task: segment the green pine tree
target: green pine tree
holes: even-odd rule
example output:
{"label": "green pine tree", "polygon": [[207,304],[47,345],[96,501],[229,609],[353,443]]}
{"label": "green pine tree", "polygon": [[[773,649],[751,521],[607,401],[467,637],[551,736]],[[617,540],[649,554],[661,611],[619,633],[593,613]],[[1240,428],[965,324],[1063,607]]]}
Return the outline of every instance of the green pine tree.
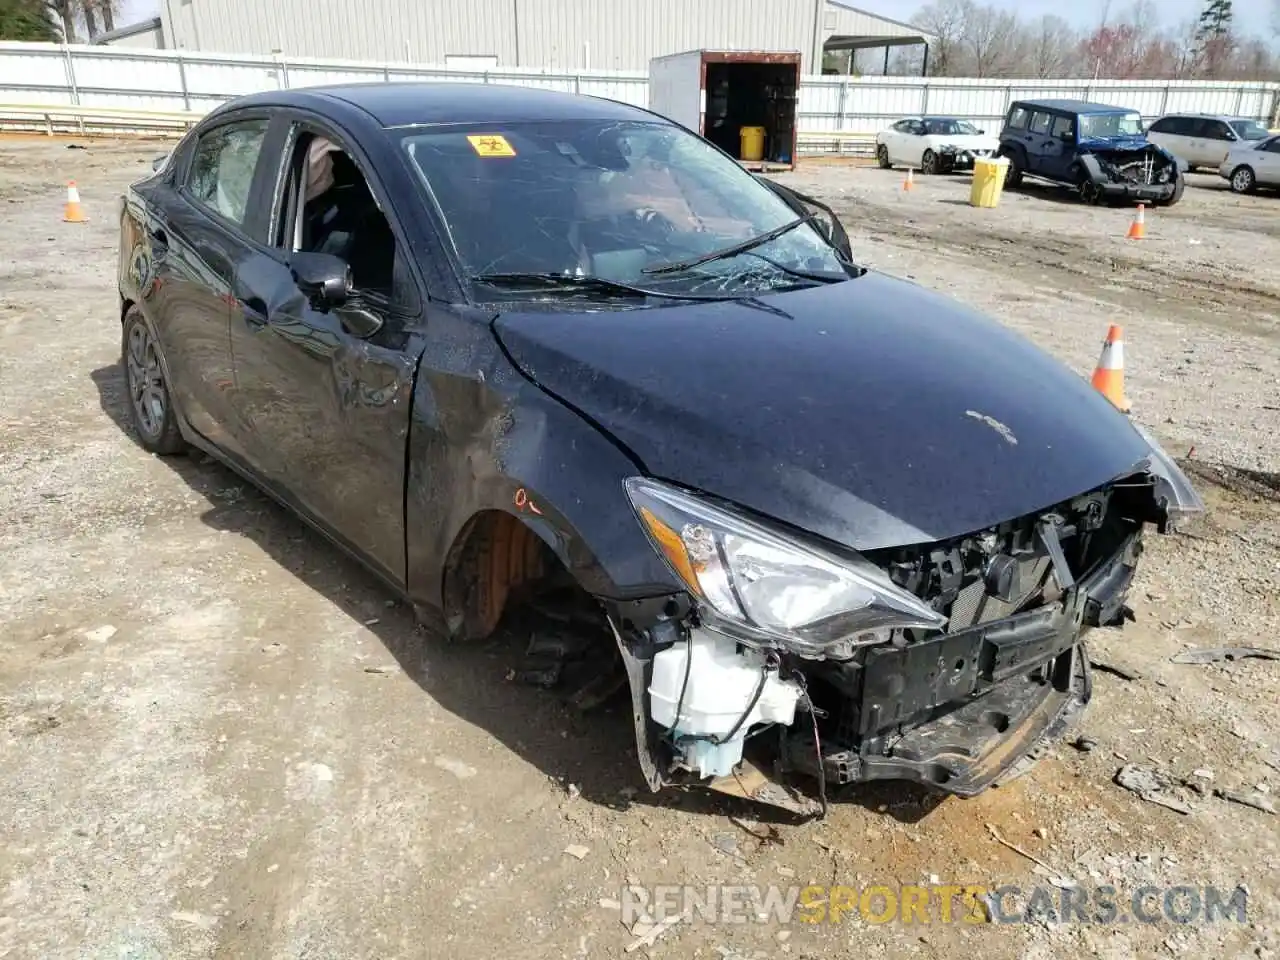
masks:
{"label": "green pine tree", "polygon": [[1195,47],[1196,59],[1210,77],[1216,75],[1223,64],[1228,60],[1235,45],[1232,28],[1233,20],[1232,0],[1208,0],[1197,22],[1195,34]]}
{"label": "green pine tree", "polygon": [[0,40],[19,41],[40,41],[55,42],[61,39],[61,32],[56,22],[53,11],[46,0],[0,0]]}

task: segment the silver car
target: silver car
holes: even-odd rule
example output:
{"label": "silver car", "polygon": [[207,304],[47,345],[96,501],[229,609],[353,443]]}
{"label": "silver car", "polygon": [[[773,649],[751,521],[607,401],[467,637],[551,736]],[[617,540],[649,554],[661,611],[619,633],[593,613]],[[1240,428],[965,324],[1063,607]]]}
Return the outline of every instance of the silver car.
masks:
{"label": "silver car", "polygon": [[1230,151],[1268,137],[1269,133],[1264,125],[1253,119],[1204,114],[1176,113],[1160,117],[1148,127],[1147,136],[1150,141],[1159,145],[1183,160],[1193,169],[1199,167],[1214,169],[1221,165]]}
{"label": "silver car", "polygon": [[1232,190],[1238,193],[1249,193],[1259,186],[1275,187],[1280,186],[1280,136],[1270,136],[1262,140],[1241,144],[1230,150],[1219,168],[1219,174],[1228,180]]}

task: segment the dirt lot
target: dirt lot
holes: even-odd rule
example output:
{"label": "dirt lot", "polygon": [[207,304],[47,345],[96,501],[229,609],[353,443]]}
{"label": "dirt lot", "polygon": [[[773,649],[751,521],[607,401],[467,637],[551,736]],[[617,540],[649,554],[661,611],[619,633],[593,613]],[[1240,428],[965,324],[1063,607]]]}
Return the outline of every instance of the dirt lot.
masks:
{"label": "dirt lot", "polygon": [[[124,420],[115,278],[117,196],[157,151],[156,145],[0,141],[0,735],[0,957],[619,957],[632,939],[615,909],[622,883],[837,884],[959,883],[1050,887],[1046,875],[1117,887],[1122,908],[1142,885],[1247,887],[1248,922],[1065,924],[1044,913],[1027,923],[952,924],[895,922],[680,924],[632,957],[953,957],[1280,956],[1280,819],[1211,795],[1215,786],[1257,797],[1280,792],[1280,663],[1254,659],[1204,666],[1169,662],[1183,648],[1280,644],[1280,197],[1234,197],[1214,178],[1198,176],[1179,207],[1150,213],[1146,243],[1125,242],[1128,211],[1083,209],[1051,191],[1028,188],[987,212],[965,206],[968,178],[923,180],[903,195],[898,172],[817,164],[787,179],[835,202],[864,261],[984,308],[1087,374],[1109,321],[1124,323],[1133,413],[1191,462],[1212,512],[1191,535],[1153,539],[1134,597],[1138,623],[1094,635],[1093,657],[1137,678],[1097,671],[1094,702],[1079,732],[1097,744],[1086,752],[1065,743],[1023,779],[965,802],[889,785],[851,793],[819,824],[771,823],[767,811],[698,795],[638,793],[625,708],[579,718],[552,696],[504,680],[519,646],[452,649],[413,630],[412,618],[352,563],[231,474],[203,458],[152,459],[130,439]],[[1112,779],[1127,760],[1203,786],[1171,792],[1191,809],[1184,815],[1123,790]],[[77,178],[92,223],[62,224],[63,180]],[[986,826],[1045,865],[1000,845]]]}

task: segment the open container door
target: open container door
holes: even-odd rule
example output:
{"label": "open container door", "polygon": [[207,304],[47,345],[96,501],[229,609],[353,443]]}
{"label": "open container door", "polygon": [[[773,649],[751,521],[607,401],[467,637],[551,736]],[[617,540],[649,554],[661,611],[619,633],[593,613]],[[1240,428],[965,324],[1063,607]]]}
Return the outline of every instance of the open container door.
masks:
{"label": "open container door", "polygon": [[753,170],[789,170],[795,168],[797,143],[797,117],[801,62],[800,52],[737,51],[700,50],[654,58],[650,66],[650,108],[700,134]]}
{"label": "open container door", "polygon": [[794,169],[797,143],[797,114],[801,56],[798,52],[734,51],[702,51],[703,87],[706,97],[703,135],[752,170]]}

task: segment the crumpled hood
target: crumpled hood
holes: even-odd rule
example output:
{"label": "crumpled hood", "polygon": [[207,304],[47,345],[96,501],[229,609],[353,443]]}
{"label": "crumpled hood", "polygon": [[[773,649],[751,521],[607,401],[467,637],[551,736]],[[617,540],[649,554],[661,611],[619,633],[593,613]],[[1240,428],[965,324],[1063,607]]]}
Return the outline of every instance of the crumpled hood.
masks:
{"label": "crumpled hood", "polygon": [[495,332],[522,371],[627,447],[651,475],[707,492],[860,551],[964,535],[1053,505],[1123,475],[1149,453],[1150,447],[1124,417],[1075,373],[1001,325],[915,284],[872,272],[847,282],[762,297],[756,304],[724,302],[593,313],[505,313],[494,321]]}
{"label": "crumpled hood", "polygon": [[1078,146],[1084,150],[1103,151],[1109,150],[1122,151],[1132,151],[1141,150],[1149,146],[1156,146],[1144,136],[1117,136],[1115,137],[1087,137],[1080,140]]}

